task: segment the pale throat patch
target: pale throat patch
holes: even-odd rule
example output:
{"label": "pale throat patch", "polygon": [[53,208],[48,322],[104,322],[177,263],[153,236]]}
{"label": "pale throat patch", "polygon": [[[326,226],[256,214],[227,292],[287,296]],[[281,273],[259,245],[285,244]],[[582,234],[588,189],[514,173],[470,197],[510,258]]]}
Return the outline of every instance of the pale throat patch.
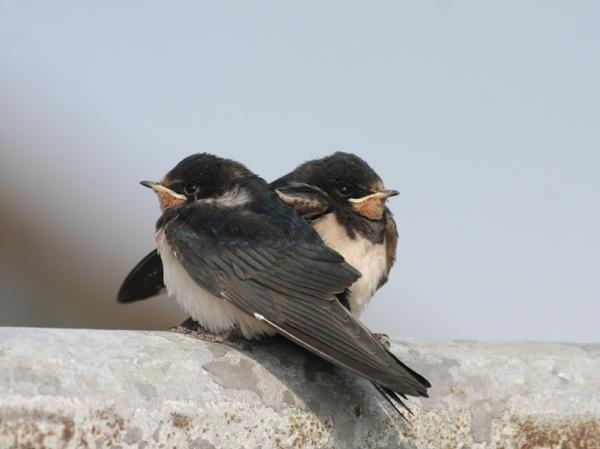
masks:
{"label": "pale throat patch", "polygon": [[362,202],[352,204],[352,209],[354,212],[371,220],[378,220],[382,219],[385,209],[386,198],[370,198]]}
{"label": "pale throat patch", "polygon": [[185,202],[186,201],[181,199],[173,196],[167,192],[162,191],[160,192],[156,192],[159,200],[160,207],[162,212],[176,206]]}
{"label": "pale throat patch", "polygon": [[[381,192],[385,190],[385,187],[382,180],[378,180],[370,186],[369,190],[376,193],[366,197],[364,201],[355,202],[351,205],[354,212],[371,220],[379,220],[383,217],[385,209],[386,198],[379,198],[375,197],[377,192]],[[355,201],[351,199],[350,201]]]}

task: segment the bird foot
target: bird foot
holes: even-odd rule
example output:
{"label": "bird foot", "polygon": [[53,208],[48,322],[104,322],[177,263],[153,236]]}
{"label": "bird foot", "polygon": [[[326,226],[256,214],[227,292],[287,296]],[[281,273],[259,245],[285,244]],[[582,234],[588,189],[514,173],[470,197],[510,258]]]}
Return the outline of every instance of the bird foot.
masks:
{"label": "bird foot", "polygon": [[173,332],[191,336],[207,342],[223,343],[228,341],[230,336],[230,332],[222,334],[213,334],[211,333],[197,322],[190,317],[178,326],[172,327],[169,330]]}
{"label": "bird foot", "polygon": [[391,345],[389,336],[387,334],[383,333],[373,333],[373,335],[379,342],[381,344],[387,349],[390,349]]}

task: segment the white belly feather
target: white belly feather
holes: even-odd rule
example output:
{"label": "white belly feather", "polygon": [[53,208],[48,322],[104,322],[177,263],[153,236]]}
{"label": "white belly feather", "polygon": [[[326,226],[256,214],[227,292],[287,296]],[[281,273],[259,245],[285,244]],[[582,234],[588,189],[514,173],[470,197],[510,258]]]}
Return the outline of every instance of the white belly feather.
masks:
{"label": "white belly feather", "polygon": [[236,329],[240,331],[245,338],[254,338],[264,335],[273,335],[277,333],[270,327],[242,311],[225,300],[214,295],[198,285],[181,265],[165,238],[163,233],[159,232],[156,236],[157,248],[161,256],[164,273],[164,283],[170,296],[174,296],[181,307],[196,321],[212,333],[219,334]]}
{"label": "white belly feather", "polygon": [[341,254],[349,264],[359,270],[362,275],[350,288],[350,306],[352,314],[359,317],[375,292],[379,283],[387,268],[385,240],[380,244],[375,244],[360,235],[356,235],[355,239],[351,239],[346,233],[344,228],[338,223],[337,219],[333,213],[329,213],[312,223],[325,244]]}

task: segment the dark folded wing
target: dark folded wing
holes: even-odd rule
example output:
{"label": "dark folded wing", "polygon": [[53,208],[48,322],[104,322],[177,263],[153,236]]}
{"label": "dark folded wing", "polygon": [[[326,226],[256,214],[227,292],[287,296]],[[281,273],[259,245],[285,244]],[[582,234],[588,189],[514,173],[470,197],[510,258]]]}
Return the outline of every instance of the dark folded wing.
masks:
{"label": "dark folded wing", "polygon": [[[277,230],[273,231],[274,238],[244,239],[237,234],[228,235],[221,222],[219,236],[211,235],[211,225],[195,225],[187,220],[168,224],[165,233],[168,242],[182,264],[195,281],[215,294],[229,301],[247,313],[277,329],[281,334],[336,365],[347,368],[383,387],[401,394],[426,396],[426,384],[409,369],[397,361],[373,336],[370,331],[351,315],[334,296],[344,291],[361,275],[345,261],[341,256],[318,241],[306,238],[290,239],[276,238]],[[241,214],[235,221],[236,229],[241,229],[246,218]]]}
{"label": "dark folded wing", "polygon": [[145,299],[160,294],[165,288],[163,280],[163,268],[160,256],[156,250],[153,250],[136,265],[127,276],[120,288],[117,297],[118,303],[128,303]]}
{"label": "dark folded wing", "polygon": [[[155,249],[140,261],[129,273],[120,288],[117,297],[118,303],[129,303],[146,299],[161,294],[164,290],[162,262],[158,253]],[[298,213],[307,219],[313,219],[327,212],[330,208],[328,195],[316,187],[296,182],[285,183],[281,182],[276,191],[281,201],[290,206]]]}

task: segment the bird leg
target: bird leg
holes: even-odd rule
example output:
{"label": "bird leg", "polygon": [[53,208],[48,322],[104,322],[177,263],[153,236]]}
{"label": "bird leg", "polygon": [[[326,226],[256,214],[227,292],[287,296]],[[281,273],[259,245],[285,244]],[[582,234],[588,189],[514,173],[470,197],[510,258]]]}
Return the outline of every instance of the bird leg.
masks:
{"label": "bird leg", "polygon": [[391,345],[389,336],[387,334],[383,333],[373,333],[373,335],[379,342],[383,346],[387,349],[390,349]]}
{"label": "bird leg", "polygon": [[189,335],[204,341],[222,343],[227,341],[230,336],[230,331],[220,335],[216,335],[211,333],[197,322],[190,317],[178,326],[169,328],[170,331],[186,335]]}

